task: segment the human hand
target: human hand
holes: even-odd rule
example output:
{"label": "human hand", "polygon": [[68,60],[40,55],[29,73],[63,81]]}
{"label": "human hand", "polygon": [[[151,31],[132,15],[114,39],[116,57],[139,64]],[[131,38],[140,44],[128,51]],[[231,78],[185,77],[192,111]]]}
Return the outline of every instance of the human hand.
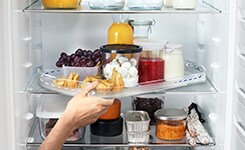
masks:
{"label": "human hand", "polygon": [[86,95],[97,86],[98,82],[93,82],[83,88],[83,92],[79,93],[72,98],[68,103],[65,111],[60,118],[60,119],[64,120],[71,125],[72,129],[76,129],[87,125],[93,123],[103,114],[104,114],[113,103],[115,101],[112,99],[105,99],[97,97],[89,96]]}

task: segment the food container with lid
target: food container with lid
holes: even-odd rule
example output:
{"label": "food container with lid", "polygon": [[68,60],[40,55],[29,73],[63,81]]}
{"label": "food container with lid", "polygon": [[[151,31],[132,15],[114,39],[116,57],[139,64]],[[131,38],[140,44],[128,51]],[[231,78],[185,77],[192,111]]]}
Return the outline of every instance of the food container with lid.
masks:
{"label": "food container with lid", "polygon": [[143,50],[140,55],[139,62],[139,83],[141,84],[145,84],[150,83],[163,81],[164,79],[165,52],[165,46],[166,42],[164,40],[152,39],[135,39],[133,43],[140,46],[144,49]]}
{"label": "food container with lid", "polygon": [[56,9],[73,9],[77,8],[80,2],[79,0],[42,0],[42,5],[43,3],[44,8],[51,9],[49,8],[53,9],[51,8]]}
{"label": "food container with lid", "polygon": [[151,120],[150,123],[150,125],[155,125],[155,120],[154,113],[158,110],[163,108],[164,106],[164,104],[165,92],[152,92],[154,93],[145,94],[134,96],[132,96],[132,109],[135,110],[139,110],[146,111],[148,113]]}
{"label": "food container with lid", "polygon": [[127,111],[125,115],[125,118],[126,128],[128,132],[144,132],[149,131],[150,127],[149,122],[150,124],[150,118],[147,112],[143,111]]}
{"label": "food container with lid", "polygon": [[[71,97],[59,95],[49,94],[51,95],[43,95],[41,100],[36,111],[36,115],[39,119],[39,126],[41,137],[45,139],[48,135],[52,129],[55,125],[58,120],[58,119],[64,111],[66,107],[67,104],[71,98]],[[85,127],[83,128],[79,128],[73,131],[67,139],[66,141],[75,141],[80,139],[84,137],[85,131]]]}
{"label": "food container with lid", "polygon": [[121,117],[118,118],[113,120],[98,120],[94,123],[90,125],[90,130],[92,134],[100,136],[108,136],[106,137],[113,136],[117,136],[122,134],[123,128],[123,118]]}
{"label": "food container with lid", "polygon": [[138,60],[140,53],[143,50],[140,46],[128,44],[108,44],[110,45],[105,45],[100,48],[102,52],[102,68],[103,76],[108,79],[112,76],[113,69],[115,68],[121,75],[123,79],[125,88],[126,87],[130,87],[137,86],[138,84],[138,77],[139,79],[138,70]]}
{"label": "food container with lid", "polygon": [[132,26],[133,30],[133,37],[136,38],[147,38],[149,37],[149,33],[151,33],[152,26],[154,26],[156,22],[154,21],[156,20],[129,20],[129,24]]}
{"label": "food container with lid", "polygon": [[182,50],[182,45],[176,44],[166,44],[166,48],[165,65],[165,69],[164,73],[165,80],[170,80],[174,78],[179,78],[184,76],[184,62]]}
{"label": "food container with lid", "polygon": [[147,132],[127,132],[127,136],[128,142],[133,143],[149,143],[150,139],[150,131],[145,131]]}
{"label": "food container with lid", "polygon": [[115,99],[112,105],[113,106],[110,106],[106,113],[105,113],[98,118],[101,120],[112,120],[116,119],[120,117],[121,109],[121,101],[119,99]]}
{"label": "food container with lid", "polygon": [[156,124],[156,134],[157,138],[164,140],[179,140],[185,137],[186,125],[187,112],[186,112],[182,109],[169,108],[167,109],[161,109],[155,112]]}
{"label": "food container with lid", "polygon": [[172,0],[172,2],[173,8],[178,9],[195,9],[197,6],[198,0]]}
{"label": "food container with lid", "polygon": [[88,0],[88,4],[91,9],[98,9],[113,10],[118,10],[123,9],[123,8],[125,4],[125,0]]}
{"label": "food container with lid", "polygon": [[134,10],[160,10],[162,8],[163,4],[163,0],[128,0],[127,4],[129,9]]}

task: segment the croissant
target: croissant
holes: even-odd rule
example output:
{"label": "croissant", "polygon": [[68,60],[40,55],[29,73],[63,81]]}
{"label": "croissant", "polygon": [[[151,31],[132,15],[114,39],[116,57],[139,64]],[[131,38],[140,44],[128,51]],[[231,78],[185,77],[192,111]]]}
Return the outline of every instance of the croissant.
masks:
{"label": "croissant", "polygon": [[113,88],[113,84],[108,80],[100,80],[97,86],[96,87],[97,90],[112,90]]}

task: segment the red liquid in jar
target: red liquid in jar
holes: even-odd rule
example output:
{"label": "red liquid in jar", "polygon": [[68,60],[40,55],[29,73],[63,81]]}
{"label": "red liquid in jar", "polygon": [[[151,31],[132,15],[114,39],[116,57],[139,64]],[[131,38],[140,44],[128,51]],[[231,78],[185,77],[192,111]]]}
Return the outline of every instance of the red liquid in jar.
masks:
{"label": "red liquid in jar", "polygon": [[152,81],[163,81],[164,79],[164,60],[160,58],[140,58],[139,61],[139,83],[142,83]]}

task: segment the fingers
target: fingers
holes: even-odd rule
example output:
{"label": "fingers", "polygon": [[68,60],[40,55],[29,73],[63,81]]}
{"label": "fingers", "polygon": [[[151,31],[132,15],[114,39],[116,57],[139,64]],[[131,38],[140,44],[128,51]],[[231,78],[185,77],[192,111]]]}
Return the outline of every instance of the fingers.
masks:
{"label": "fingers", "polygon": [[86,97],[88,93],[94,89],[95,89],[98,84],[98,81],[94,81],[94,82],[88,84],[81,90],[83,91],[76,95],[78,95],[82,97]]}
{"label": "fingers", "polygon": [[105,99],[96,97],[92,97],[92,98],[96,98],[98,100],[98,104],[99,104],[104,107],[109,107],[114,103],[114,99]]}

